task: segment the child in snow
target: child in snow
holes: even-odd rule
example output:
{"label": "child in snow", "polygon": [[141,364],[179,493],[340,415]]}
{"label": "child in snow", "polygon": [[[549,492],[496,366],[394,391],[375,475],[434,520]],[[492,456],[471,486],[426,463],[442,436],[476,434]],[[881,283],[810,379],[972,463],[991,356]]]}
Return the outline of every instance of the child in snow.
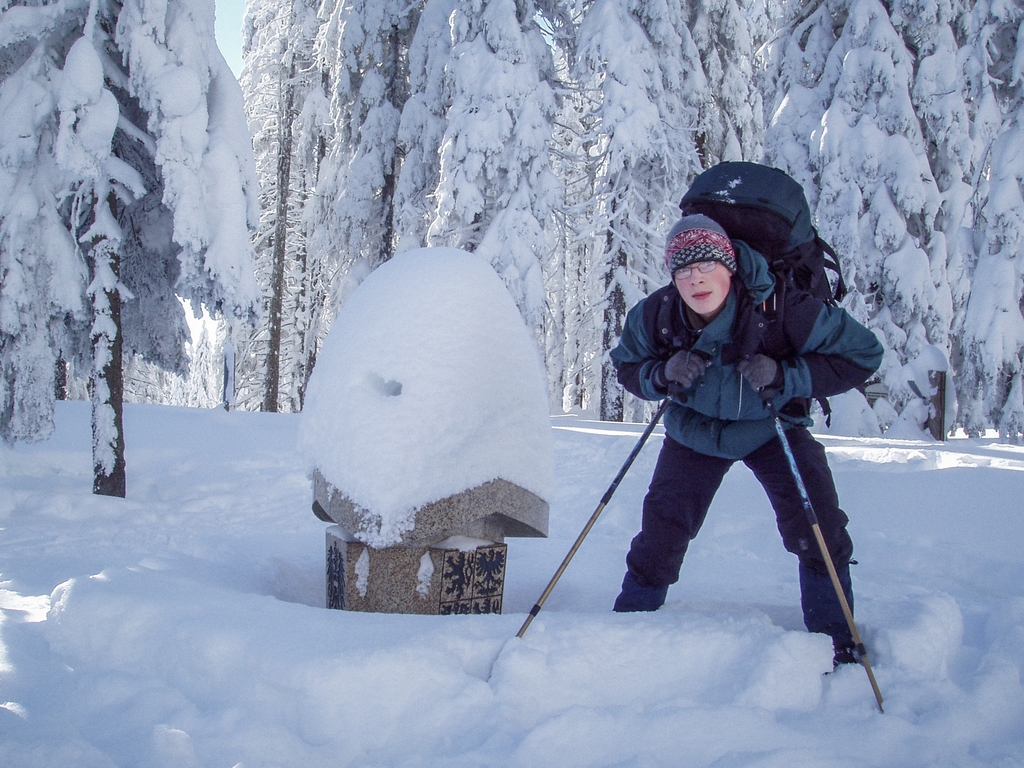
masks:
{"label": "child in snow", "polygon": [[[664,603],[669,585],[677,581],[687,545],[697,534],[724,475],[736,460],[743,461],[754,473],[771,500],[785,548],[798,556],[802,607],[806,629],[833,637],[836,664],[856,662],[853,639],[806,515],[766,401],[770,398],[778,411],[849,604],[853,605],[849,566],[853,549],[824,450],[808,430],[811,399],[836,395],[863,383],[880,365],[883,350],[875,335],[843,311],[796,289],[775,292],[775,280],[764,258],[741,241],[731,242],[722,227],[704,215],[682,217],[671,229],[666,246],[666,262],[673,280],[630,310],[618,346],[610,353],[621,384],[634,395],[650,400],[672,397],[664,416],[666,436],[643,507],[642,527],[626,558],[627,570],[614,611],[654,611]],[[779,303],[772,312],[761,311],[774,302]]]}

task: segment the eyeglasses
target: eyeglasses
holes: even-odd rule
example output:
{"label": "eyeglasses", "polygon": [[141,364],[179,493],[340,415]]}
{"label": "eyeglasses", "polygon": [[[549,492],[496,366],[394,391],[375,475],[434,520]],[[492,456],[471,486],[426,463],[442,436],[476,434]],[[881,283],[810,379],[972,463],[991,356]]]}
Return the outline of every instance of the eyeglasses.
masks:
{"label": "eyeglasses", "polygon": [[675,271],[673,275],[673,279],[687,279],[692,275],[694,269],[703,274],[707,274],[713,271],[719,263],[718,261],[701,261],[688,266],[683,267]]}

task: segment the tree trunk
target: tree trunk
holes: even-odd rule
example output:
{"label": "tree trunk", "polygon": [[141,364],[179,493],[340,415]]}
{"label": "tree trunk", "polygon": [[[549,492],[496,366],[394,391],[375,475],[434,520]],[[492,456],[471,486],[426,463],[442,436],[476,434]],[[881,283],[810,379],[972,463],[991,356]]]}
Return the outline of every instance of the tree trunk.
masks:
{"label": "tree trunk", "polygon": [[268,345],[263,403],[262,410],[266,412],[279,412],[279,401],[283,306],[285,290],[285,268],[287,252],[288,222],[293,137],[292,128],[294,93],[293,81],[296,67],[293,61],[286,82],[281,83],[281,107],[279,111],[279,131],[277,183],[276,191],[277,199],[275,229],[273,239],[273,259],[268,324]]}
{"label": "tree trunk", "polygon": [[54,391],[54,398],[58,401],[66,401],[68,398],[68,370],[66,362],[61,354],[58,358],[55,364]]}
{"label": "tree trunk", "polygon": [[234,345],[229,339],[225,341],[223,356],[223,380],[222,403],[224,410],[229,411],[235,407],[236,401],[235,368],[235,362],[236,350]]}
{"label": "tree trunk", "polygon": [[[395,193],[402,160],[399,149],[396,142],[393,152],[385,170],[385,175],[381,193],[383,220],[383,231],[379,257],[381,264],[391,259],[394,254],[394,245]],[[398,29],[392,28],[388,38],[388,65],[386,70],[387,84],[387,99],[400,113],[407,97],[401,92],[402,86],[408,84],[401,81],[401,55]]]}
{"label": "tree trunk", "polygon": [[601,420],[621,422],[624,418],[622,389],[618,382],[616,371],[608,355],[621,334],[623,320],[625,313],[625,299],[622,289],[615,279],[615,266],[613,265],[606,281],[611,288],[607,296],[604,314],[603,351],[601,369]]}
{"label": "tree trunk", "polygon": [[[93,494],[124,498],[126,495],[126,470],[123,422],[123,337],[121,323],[121,306],[118,285],[120,270],[120,255],[117,249],[105,242],[95,244],[90,253],[93,270],[91,277],[94,285],[93,306],[94,321],[92,339],[94,362],[92,374],[92,422],[94,475]],[[107,202],[116,221],[116,199],[111,192]],[[113,278],[103,280],[101,274],[108,269]],[[101,287],[100,282],[105,282],[107,287]]]}
{"label": "tree trunk", "polygon": [[[624,417],[622,388],[618,383],[615,369],[610,359],[609,354],[622,332],[623,321],[626,313],[625,298],[619,279],[626,266],[626,254],[614,233],[614,227],[610,227],[606,237],[606,250],[608,254],[608,265],[605,277],[605,302],[602,347],[601,366],[601,390],[600,413],[601,420],[621,422]],[[612,223],[616,221],[617,200],[613,198],[611,202]]]}

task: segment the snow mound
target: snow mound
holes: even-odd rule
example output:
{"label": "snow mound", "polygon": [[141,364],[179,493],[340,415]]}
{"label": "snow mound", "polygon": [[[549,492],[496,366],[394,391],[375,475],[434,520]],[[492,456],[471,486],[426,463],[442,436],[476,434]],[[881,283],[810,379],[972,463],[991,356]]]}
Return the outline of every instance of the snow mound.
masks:
{"label": "snow mound", "polygon": [[958,653],[962,652],[965,628],[962,612],[956,600],[947,594],[915,595],[902,606],[898,617],[892,618],[891,623],[901,622],[881,633],[878,643],[892,662],[933,680],[943,680],[948,679]]}
{"label": "snow mound", "polygon": [[829,403],[831,410],[831,425],[824,419],[816,420],[815,433],[860,437],[877,437],[882,434],[878,419],[864,395],[857,389],[829,397]]}
{"label": "snow mound", "polygon": [[413,527],[417,508],[498,478],[514,483],[544,499],[551,499],[554,484],[553,453],[545,375],[536,347],[501,279],[483,258],[454,248],[417,249],[398,256],[371,273],[343,306],[325,342],[307,389],[299,438],[300,449],[310,470],[316,469],[372,519],[376,547],[388,546]]}

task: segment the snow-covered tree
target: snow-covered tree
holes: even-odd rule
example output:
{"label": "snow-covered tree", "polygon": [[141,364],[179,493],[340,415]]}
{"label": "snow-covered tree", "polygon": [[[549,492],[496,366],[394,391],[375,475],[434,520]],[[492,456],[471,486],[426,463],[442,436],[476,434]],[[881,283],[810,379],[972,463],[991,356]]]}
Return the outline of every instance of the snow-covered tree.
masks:
{"label": "snow-covered tree", "polygon": [[[946,274],[948,254],[941,213],[945,201],[954,227],[962,212],[963,190],[957,178],[967,158],[957,131],[956,111],[934,102],[940,85],[933,67],[948,53],[951,41],[943,34],[930,41],[921,61],[894,26],[888,9],[876,0],[847,0],[800,7],[768,58],[779,73],[779,92],[770,100],[775,108],[765,142],[768,161],[789,172],[805,186],[820,233],[842,256],[847,285],[852,289],[846,305],[857,318],[879,333],[887,350],[880,372],[897,406],[913,397],[903,367],[931,344],[948,353],[952,298]],[[951,161],[942,167],[949,194],[944,200],[929,161],[940,156]],[[926,140],[916,106],[927,107],[931,145]],[[951,19],[935,15],[930,31],[948,26]],[[909,32],[923,44],[924,18],[918,28]]]}
{"label": "snow-covered tree", "polygon": [[[225,361],[229,324],[223,320],[214,320],[204,313],[203,317],[189,323],[189,341],[183,346],[187,364],[182,369],[172,369],[149,362],[145,357],[137,354],[125,357],[124,370],[124,399],[126,403],[157,403],[169,405],[200,408],[213,408],[224,405]],[[185,307],[186,313],[193,314],[191,307]]]}
{"label": "snow-covered tree", "polygon": [[973,193],[974,176],[980,159],[972,134],[972,99],[966,88],[965,57],[962,53],[963,17],[961,3],[950,0],[899,0],[892,4],[891,19],[916,59],[914,82],[911,93],[912,101],[921,124],[930,168],[942,198],[935,229],[946,239],[946,249],[952,261],[960,261],[955,251],[960,230],[964,225]]}
{"label": "snow-covered tree", "polygon": [[1020,441],[1024,435],[1024,389],[1021,382],[1024,352],[1024,318],[1020,309],[1024,292],[1024,166],[1020,150],[1024,134],[1024,49],[1018,44],[1024,18],[1024,4],[1017,2],[987,2],[977,2],[966,19],[966,90],[974,110],[972,116],[976,150],[980,156],[975,187],[973,237],[963,246],[966,253],[958,275],[958,295],[963,297],[956,320],[958,344],[954,350],[954,363],[957,367],[958,420],[969,435],[981,435],[986,428],[997,428],[1005,439]]}
{"label": "snow-covered tree", "polygon": [[446,129],[451,96],[446,75],[453,45],[450,21],[458,0],[426,0],[409,49],[410,94],[402,109],[397,141],[403,159],[395,196],[395,211],[396,251],[403,251],[426,246],[427,232],[436,214],[432,196],[440,181],[440,152]]}
{"label": "snow-covered tree", "polygon": [[698,149],[704,167],[726,160],[759,160],[762,154],[763,115],[762,96],[756,86],[753,65],[753,53],[759,44],[759,38],[767,34],[767,23],[762,2],[751,3],[745,8],[735,0],[693,0],[683,4],[685,22],[698,52],[707,87],[706,97],[698,106]]}
{"label": "snow-covered tree", "polygon": [[587,214],[592,200],[593,186],[584,138],[588,133],[581,118],[588,96],[572,84],[570,68],[575,56],[575,30],[570,21],[557,32],[562,43],[554,47],[556,71],[566,84],[555,121],[551,152],[552,170],[564,185],[563,207],[556,212],[555,240],[544,264],[545,291],[546,295],[545,358],[549,381],[551,406],[554,411],[586,410],[596,389],[593,363],[594,349],[587,350],[587,341],[596,339],[594,316],[590,310],[588,284],[583,258],[590,252],[577,235],[576,211]]}
{"label": "snow-covered tree", "polygon": [[551,170],[550,147],[556,106],[552,54],[537,22],[534,0],[460,0],[451,18],[453,47],[446,75],[451,98],[440,154],[440,174],[436,193],[436,214],[427,235],[429,245],[447,245],[477,252],[489,261],[507,285],[539,347],[543,351],[545,294],[542,267],[549,245],[546,235],[552,228],[553,213],[561,204],[562,186]]}
{"label": "snow-covered tree", "polygon": [[[54,369],[58,358],[92,361],[94,491],[110,495],[125,495],[122,417],[123,352],[129,348],[171,367],[181,366],[182,312],[173,292],[219,313],[249,314],[256,296],[246,222],[255,219],[254,176],[239,88],[213,41],[213,5],[203,0],[140,4],[96,1],[7,6],[0,17],[3,65],[0,101],[8,109],[0,142],[0,157],[7,182],[0,204],[0,255],[3,283],[0,293],[0,351],[4,374],[2,430],[5,440],[41,438],[51,428]],[[145,337],[156,328],[166,329],[158,339]]]}
{"label": "snow-covered tree", "polygon": [[[86,271],[56,197],[63,175],[54,153],[59,121],[55,103],[61,64],[70,46],[63,33],[52,28],[58,8],[7,7],[0,18],[0,31],[17,22],[29,32],[17,43],[3,46],[0,98],[0,210],[0,432],[6,441],[41,439],[51,435],[55,377],[60,350],[65,324],[86,313],[84,290]],[[46,49],[61,47],[56,59]]]}
{"label": "snow-covered tree", "polygon": [[811,161],[811,134],[818,129],[827,105],[827,89],[820,88],[828,59],[837,39],[834,19],[828,3],[818,2],[808,6],[795,0],[769,3],[768,9],[777,32],[758,52],[760,89],[763,95],[767,126],[765,134],[765,161],[786,171],[802,185],[813,207],[819,186]]}
{"label": "snow-covered tree", "polygon": [[[698,146],[701,110],[713,101],[698,49],[687,25],[691,19],[678,4],[665,1],[597,0],[587,7],[579,31],[574,75],[583,93],[581,103],[588,107],[580,119],[586,132],[580,143],[588,154],[587,178],[574,191],[575,200],[592,202],[577,212],[579,242],[588,250],[578,259],[585,267],[591,293],[590,306],[603,315],[595,325],[601,338],[581,347],[600,350],[601,372],[599,395],[601,418],[622,421],[626,408],[607,353],[616,343],[627,309],[666,278],[662,261],[665,234],[678,213],[677,204],[688,183],[701,168]],[[578,359],[575,366],[582,370],[587,362]],[[733,94],[723,94],[729,104]]]}
{"label": "snow-covered tree", "polygon": [[234,327],[236,342],[242,351],[239,381],[243,394],[241,406],[267,411],[296,411],[301,408],[302,394],[316,355],[318,329],[328,290],[317,279],[323,272],[310,256],[307,246],[313,196],[328,138],[329,120],[323,74],[315,59],[314,45],[320,25],[315,2],[295,0],[289,3],[251,2],[247,7],[244,23],[242,86],[252,135],[260,186],[261,219],[255,241],[257,276],[263,289],[265,313],[262,324],[256,328]]}
{"label": "snow-covered tree", "polygon": [[324,22],[317,41],[318,55],[330,77],[330,113],[335,131],[323,165],[318,192],[320,204],[313,247],[339,257],[341,274],[361,263],[356,269],[371,270],[394,255],[396,242],[395,194],[403,158],[396,148],[401,114],[409,95],[409,45],[417,26],[422,2],[402,0],[348,0],[323,7]]}

